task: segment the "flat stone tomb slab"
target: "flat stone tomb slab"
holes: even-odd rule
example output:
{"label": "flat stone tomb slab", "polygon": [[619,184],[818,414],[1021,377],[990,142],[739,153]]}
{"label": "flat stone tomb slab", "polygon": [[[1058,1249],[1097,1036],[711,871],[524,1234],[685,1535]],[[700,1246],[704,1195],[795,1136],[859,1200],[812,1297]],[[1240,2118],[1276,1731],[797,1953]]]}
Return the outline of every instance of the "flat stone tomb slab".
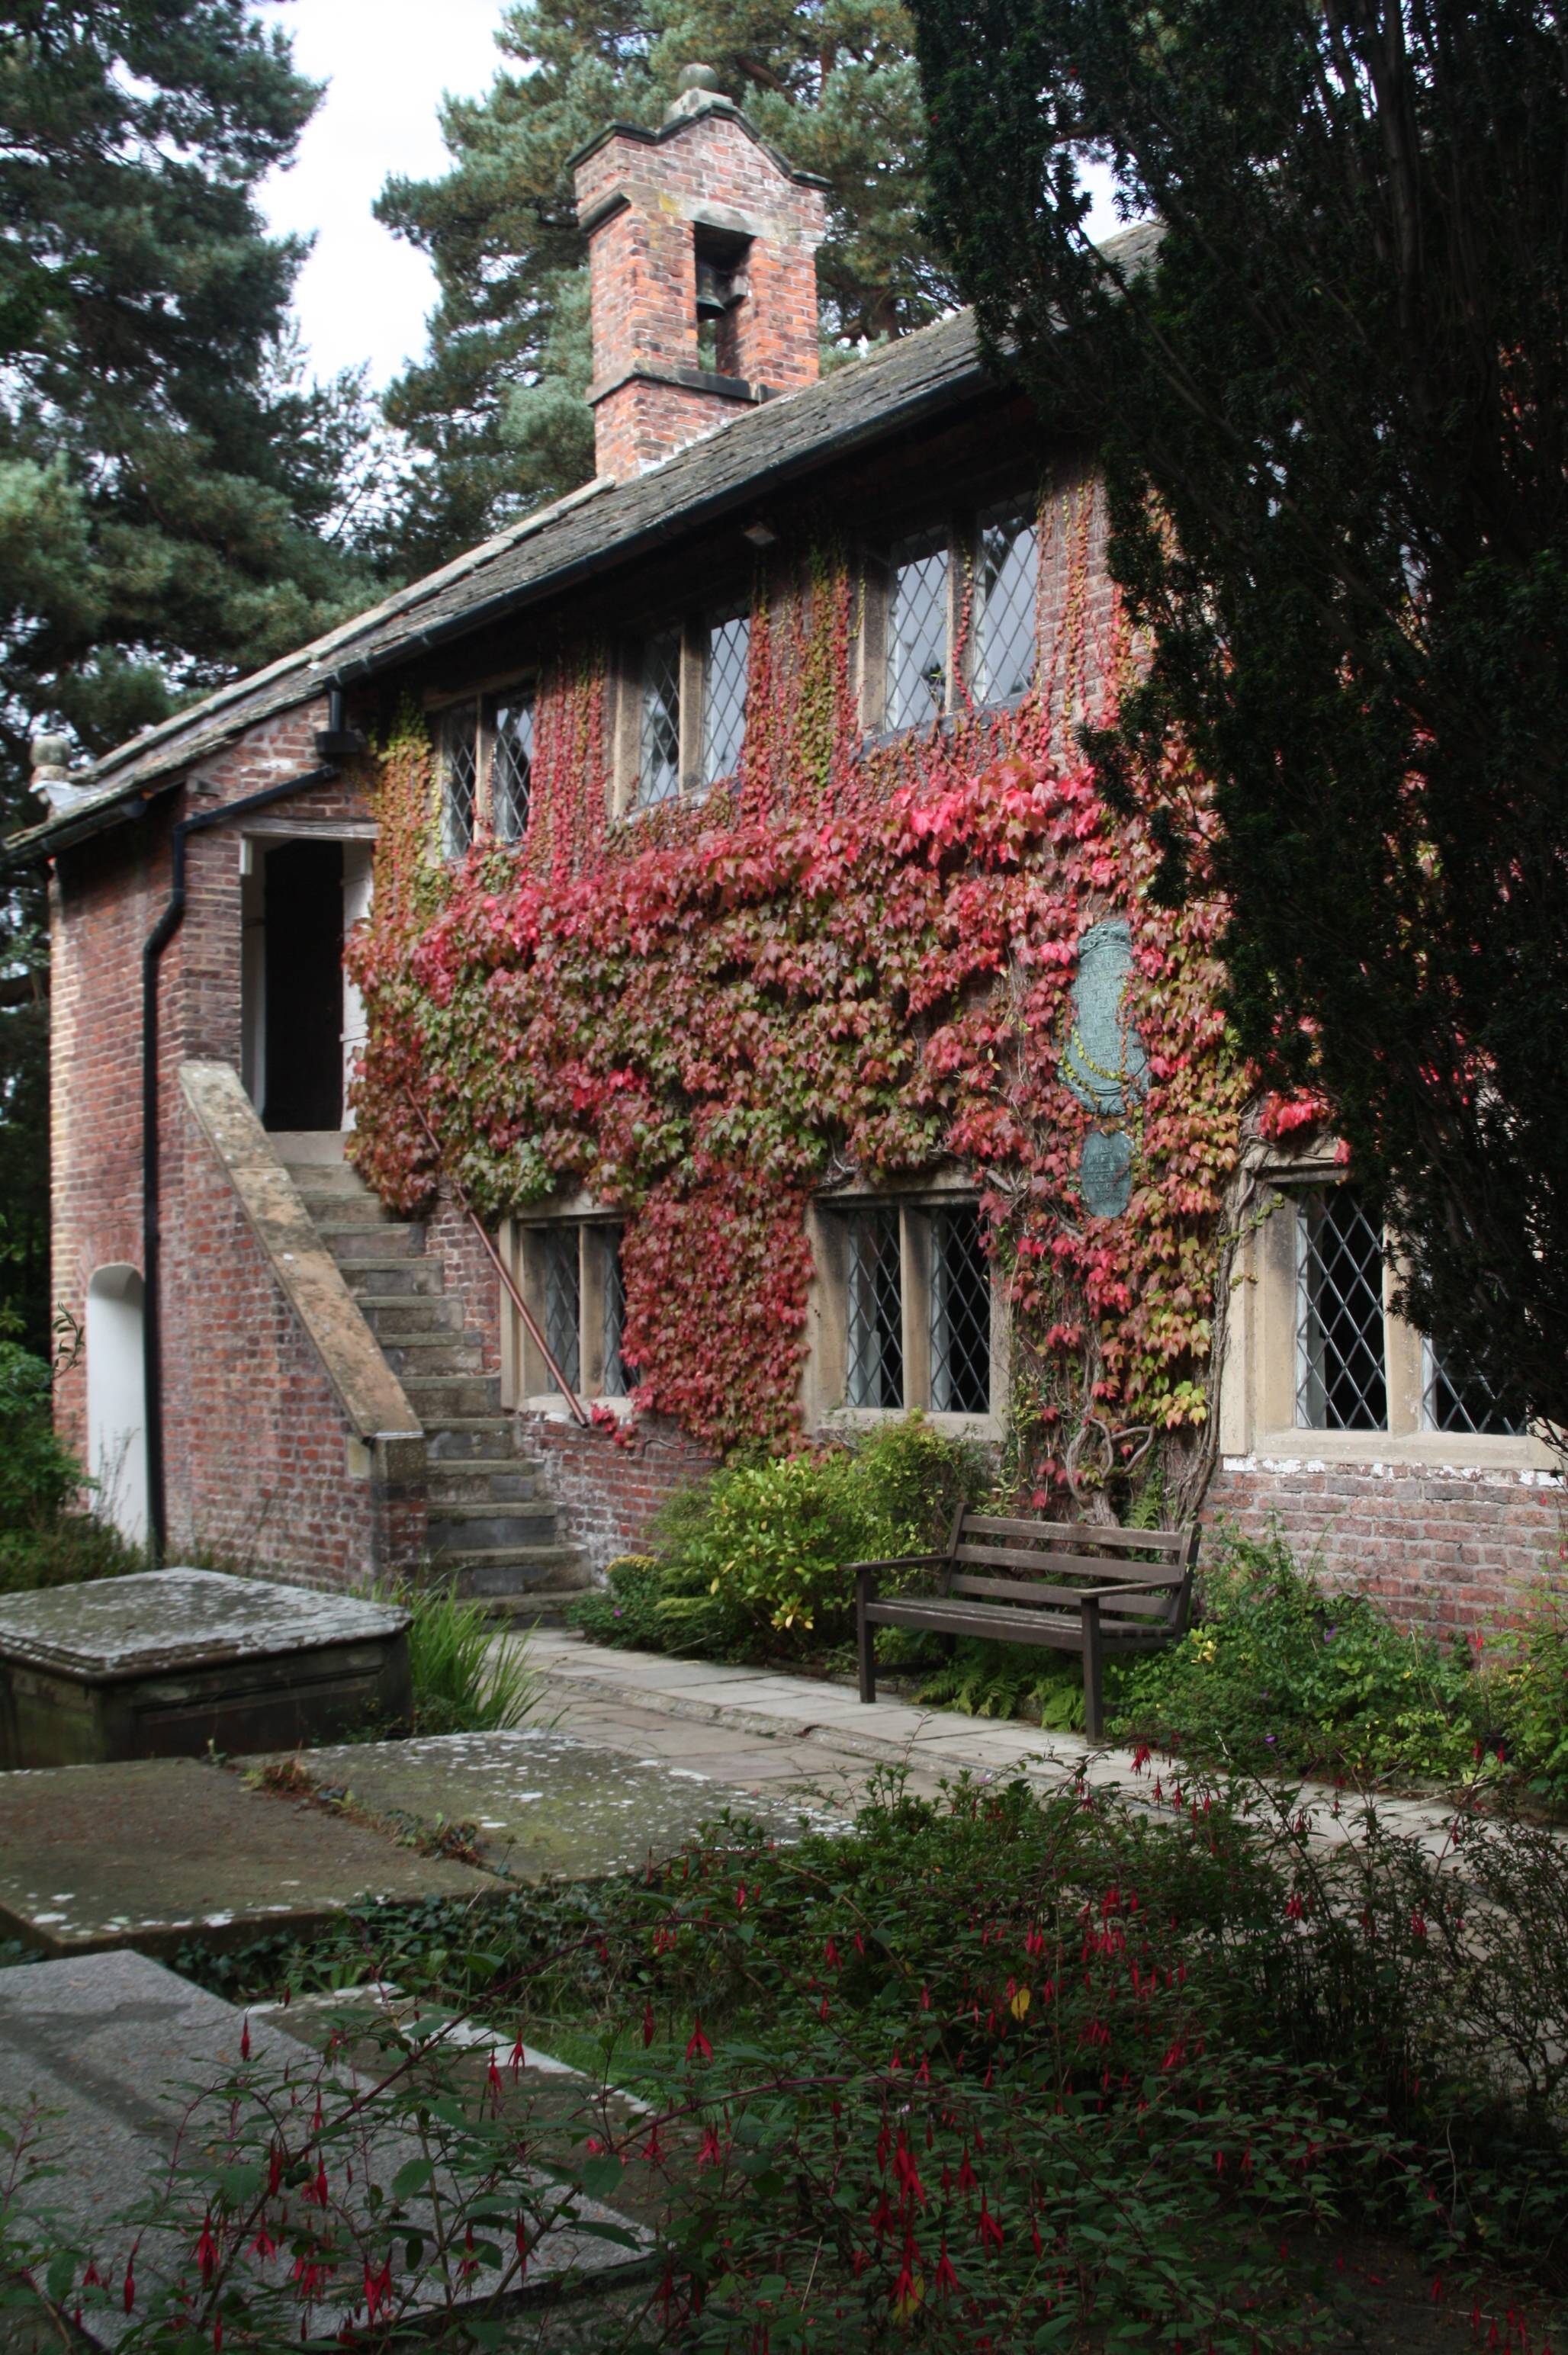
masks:
{"label": "flat stone tomb slab", "polygon": [[0,1934],[59,1955],[123,1945],[169,1956],[188,1938],[211,1946],[234,1945],[271,1932],[316,1926],[363,1896],[412,1902],[429,1897],[483,1898],[496,1890],[494,1880],[463,1863],[420,1855],[371,1828],[245,1785],[235,1771],[189,1761],[165,1760],[15,1774],[0,1784]]}
{"label": "flat stone tomb slab", "polygon": [[807,1804],[781,1794],[757,1798],[701,1770],[635,1756],[548,1728],[525,1727],[512,1732],[451,1735],[304,1753],[300,1763],[319,1788],[336,1789],[392,1827],[469,1825],[485,1859],[517,1878],[592,1877],[635,1869],[681,1846],[726,1806],[761,1820],[780,1838],[795,1834]]}
{"label": "flat stone tomb slab", "polygon": [[[417,2139],[364,2097],[366,2086],[263,2019],[250,2018],[141,1955],[121,1952],[0,1970],[0,2067],[13,2119],[34,2116],[35,2158],[53,2170],[30,2181],[19,2203],[91,2256],[112,2293],[105,2307],[84,2311],[84,2328],[100,2343],[112,2347],[133,2321],[144,2321],[157,2291],[184,2277],[200,2297],[197,2248],[208,2182],[221,2167],[257,2153],[229,2148],[230,2101],[214,2091],[243,2077],[274,2105],[293,2149],[300,2147],[319,2098],[327,2131],[319,2155],[329,2182],[333,2218],[351,2245],[340,2278],[347,2301],[364,2282],[364,2255],[384,2255],[387,2236],[369,2228],[368,2184],[388,2190],[398,2169],[420,2156]],[[600,2204],[581,2198],[563,2221],[541,2234],[529,2253],[528,2287],[536,2294],[571,2274],[612,2276],[645,2257],[649,2235]],[[299,2304],[287,2235],[278,2254],[241,2257],[239,2286],[272,2300],[314,2339],[334,2334],[349,2317],[322,2296]],[[394,2243],[392,2290],[421,2307],[442,2301],[434,2280],[417,2286],[400,2275],[401,2245]],[[479,2303],[498,2286],[498,2275],[481,2265],[463,2303]],[[123,2283],[134,2247],[135,2305],[125,2316]],[[430,2232],[428,2202],[410,2200],[411,2228]],[[173,2185],[174,2200],[147,2229],[142,2220]],[[542,2189],[531,2176],[518,2183],[519,2205]],[[181,2163],[199,2169],[198,2179],[182,2182]],[[452,2178],[436,2185],[450,2199]]]}
{"label": "flat stone tomb slab", "polygon": [[0,1766],[43,1767],[135,1758],[248,1753],[341,1735],[367,1723],[407,1717],[411,1698],[406,1612],[349,1597],[181,1566],[77,1586],[0,1597]]}

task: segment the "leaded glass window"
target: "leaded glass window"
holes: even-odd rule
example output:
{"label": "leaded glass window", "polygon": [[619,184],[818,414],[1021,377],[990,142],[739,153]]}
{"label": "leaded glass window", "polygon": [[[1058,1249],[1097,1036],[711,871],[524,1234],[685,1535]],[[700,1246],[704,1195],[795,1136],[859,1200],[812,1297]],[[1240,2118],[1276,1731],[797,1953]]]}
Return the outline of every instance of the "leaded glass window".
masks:
{"label": "leaded glass window", "polygon": [[438,747],[441,783],[441,835],[443,858],[450,863],[464,858],[473,840],[477,775],[477,705],[471,701],[451,707],[440,716]]}
{"label": "leaded glass window", "polygon": [[848,1263],[847,1336],[847,1402],[854,1408],[899,1409],[904,1405],[900,1220],[897,1211],[885,1209],[853,1214],[847,1220]]}
{"label": "leaded glass window", "polygon": [[645,649],[637,805],[652,806],[676,796],[679,790],[680,739],[680,677],[681,632],[674,629],[649,641]]}
{"label": "leaded glass window", "polygon": [[749,618],[742,615],[714,623],[709,627],[704,682],[704,777],[709,784],[735,773],[740,765],[744,738],[750,633]]}
{"label": "leaded glass window", "polygon": [[1456,1379],[1430,1340],[1423,1338],[1423,1424],[1427,1431],[1494,1435],[1523,1436],[1529,1425],[1523,1415],[1515,1420],[1503,1411],[1487,1380],[1477,1372]]}
{"label": "leaded glass window", "polygon": [[581,1269],[579,1228],[560,1227],[545,1230],[544,1273],[545,1335],[549,1348],[573,1393],[580,1388]]}
{"label": "leaded glass window", "polygon": [[1383,1260],[1381,1231],[1370,1221],[1356,1188],[1343,1184],[1301,1195],[1296,1202],[1296,1421],[1298,1427],[1324,1430],[1385,1430],[1388,1423],[1382,1287]]}
{"label": "leaded glass window", "polygon": [[968,1206],[935,1211],[931,1221],[931,1404],[935,1412],[985,1413],[990,1407],[990,1275],[976,1209]]}
{"label": "leaded glass window", "polygon": [[492,824],[496,838],[504,844],[519,841],[527,829],[530,795],[535,711],[532,693],[502,701],[496,706],[491,764],[491,796]]}
{"label": "leaded glass window", "polygon": [[1039,538],[1032,508],[1016,506],[990,510],[979,517],[977,576],[976,585],[976,700],[984,706],[1006,703],[1025,694],[1034,684],[1036,666],[1036,623],[1039,570]]}
{"label": "leaded glass window", "polygon": [[625,1313],[625,1293],[621,1256],[622,1229],[614,1228],[603,1232],[603,1396],[624,1397],[635,1387],[638,1378],[637,1369],[625,1361],[622,1348]]}
{"label": "leaded glass window", "polygon": [[945,709],[948,657],[948,593],[949,551],[945,530],[937,530],[900,544],[892,552],[888,636],[887,715],[889,727],[899,729],[927,723]]}

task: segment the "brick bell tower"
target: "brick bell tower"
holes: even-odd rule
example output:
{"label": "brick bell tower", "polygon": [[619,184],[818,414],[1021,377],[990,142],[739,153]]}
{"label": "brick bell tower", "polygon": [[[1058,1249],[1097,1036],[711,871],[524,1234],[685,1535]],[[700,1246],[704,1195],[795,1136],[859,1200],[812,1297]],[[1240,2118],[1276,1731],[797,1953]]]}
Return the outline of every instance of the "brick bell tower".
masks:
{"label": "brick bell tower", "polygon": [[587,397],[594,410],[597,471],[627,480],[756,402],[815,381],[819,372],[815,253],[826,232],[825,180],[794,169],[719,91],[712,69],[693,65],[680,74],[680,92],[656,132],[613,123],[573,158],[579,223],[590,240],[593,380]]}

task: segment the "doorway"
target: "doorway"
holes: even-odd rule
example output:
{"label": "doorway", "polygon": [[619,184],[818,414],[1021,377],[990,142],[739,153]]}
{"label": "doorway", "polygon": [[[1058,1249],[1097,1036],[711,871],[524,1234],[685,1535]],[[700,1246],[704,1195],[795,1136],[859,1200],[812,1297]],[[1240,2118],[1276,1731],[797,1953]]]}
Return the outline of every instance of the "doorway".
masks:
{"label": "doorway", "polygon": [[118,1264],[98,1268],[89,1280],[85,1335],[88,1422],[88,1469],[100,1484],[94,1509],[133,1543],[143,1543],[146,1535],[146,1464],[143,1277],[133,1267]]}
{"label": "doorway", "polygon": [[337,1130],[342,1126],[344,1060],[344,850],[339,840],[297,840],[281,843],[265,854],[262,923],[263,995],[259,1083],[262,1124],[269,1131]]}

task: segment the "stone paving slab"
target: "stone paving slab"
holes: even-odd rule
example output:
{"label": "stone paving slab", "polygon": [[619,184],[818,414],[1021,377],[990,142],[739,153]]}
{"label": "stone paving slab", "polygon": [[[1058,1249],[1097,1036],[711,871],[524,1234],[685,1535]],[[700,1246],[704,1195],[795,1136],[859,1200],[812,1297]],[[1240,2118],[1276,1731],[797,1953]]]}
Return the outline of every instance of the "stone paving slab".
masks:
{"label": "stone paving slab", "polygon": [[208,1945],[234,1945],[274,1930],[315,1927],[364,1895],[414,1902],[428,1897],[482,1898],[496,1891],[495,1879],[464,1864],[398,1847],[375,1829],[246,1785],[236,1773],[190,1760],[161,1760],[15,1773],[0,1776],[0,1934],[59,1956],[130,1945],[150,1955],[170,1955],[193,1934]]}
{"label": "stone paving slab", "polygon": [[[709,1772],[709,1755],[699,1753],[693,1764],[645,1751],[636,1755],[551,1726],[527,1726],[513,1732],[452,1735],[304,1752],[299,1762],[317,1787],[344,1790],[350,1801],[389,1825],[471,1825],[475,1844],[492,1868],[529,1882],[557,1876],[591,1878],[636,1868],[676,1849],[738,1797],[732,1776]],[[759,1815],[781,1836],[795,1831],[800,1805],[765,1794],[751,1800],[747,1811]],[[789,1775],[791,1763],[774,1753],[762,1759],[770,1783]]]}
{"label": "stone paving slab", "polygon": [[[37,2157],[56,2170],[27,2187],[19,2203],[91,2254],[102,2275],[119,2288],[133,2245],[138,2307],[129,2318],[119,2301],[86,2318],[89,2335],[110,2347],[146,2313],[150,2290],[191,2271],[199,2206],[178,2232],[159,2224],[144,2231],[126,2220],[133,2210],[165,2190],[176,2157],[197,2158],[224,2128],[229,2104],[209,2094],[247,2067],[269,2085],[298,2084],[332,2109],[334,2091],[349,2097],[349,2080],[256,2012],[247,2016],[140,1954],[119,1952],[0,1970],[0,2075],[13,2115],[36,2115]],[[618,2277],[643,2258],[648,2237],[610,2209],[582,2200],[577,2220],[629,2232],[633,2248],[560,2224],[529,2252],[533,2294],[569,2275]],[[419,2144],[371,2115],[357,2145],[361,2179],[387,2184]],[[257,2280],[276,2286],[288,2280],[286,2246],[278,2257],[249,2260]],[[336,2327],[325,2309],[302,2309],[302,2327]],[[482,2270],[473,2287],[478,2298],[492,2286]]]}
{"label": "stone paving slab", "polygon": [[[704,1762],[717,1778],[755,1755],[751,1736],[779,1743],[806,1780],[819,1786],[837,1777],[848,1793],[878,1764],[905,1767],[914,1790],[933,1791],[941,1780],[966,1772],[986,1778],[1019,1775],[1048,1788],[1078,1780],[1147,1805],[1189,1771],[1179,1762],[1158,1760],[1140,1769],[1131,1751],[1014,1721],[986,1721],[891,1700],[861,1705],[852,1688],[769,1671],[727,1668],[706,1683],[689,1673],[699,1664],[592,1645],[574,1629],[539,1629],[529,1644],[530,1663],[544,1677],[549,1702],[576,1732],[613,1742],[634,1738],[633,1724],[651,1742],[662,1740],[650,1730],[663,1722],[663,1755],[673,1757],[704,1741]],[[1416,1840],[1433,1856],[1451,1849],[1457,1808],[1441,1799],[1378,1795],[1372,1806],[1384,1831]],[[1358,1838],[1365,1826],[1369,1806],[1356,1795],[1306,1781],[1300,1797],[1315,1836],[1332,1844]],[[728,1754],[713,1739],[721,1729],[743,1739]],[[703,1735],[684,1729],[702,1723]]]}

